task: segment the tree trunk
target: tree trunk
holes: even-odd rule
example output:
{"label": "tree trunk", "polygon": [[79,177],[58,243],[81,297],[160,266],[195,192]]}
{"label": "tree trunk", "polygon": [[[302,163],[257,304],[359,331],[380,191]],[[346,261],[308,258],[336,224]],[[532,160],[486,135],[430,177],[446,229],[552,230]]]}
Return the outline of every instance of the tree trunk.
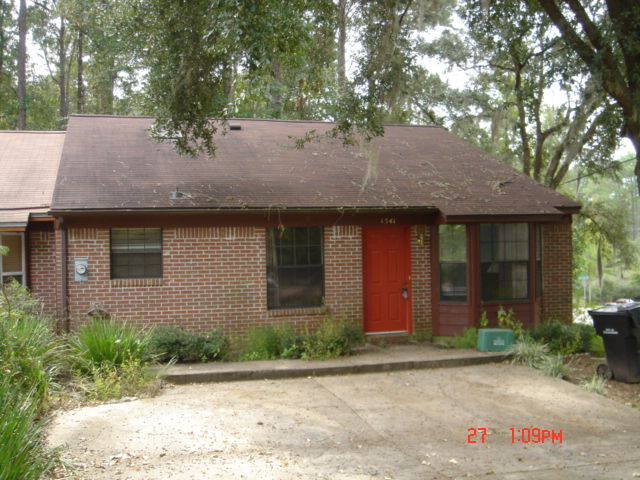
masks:
{"label": "tree trunk", "polygon": [[346,52],[347,30],[347,4],[348,0],[338,0],[338,82],[340,87],[343,87],[346,83]]}
{"label": "tree trunk", "polygon": [[17,94],[18,104],[17,130],[27,130],[26,95],[26,64],[27,58],[26,47],[27,25],[27,11],[26,0],[20,0],[20,5],[18,21],[19,38],[18,53],[18,90]]}
{"label": "tree trunk", "polygon": [[84,113],[85,101],[85,94],[83,74],[83,45],[84,37],[83,33],[80,29],[78,33],[77,44],[77,106],[77,113],[81,114]]}
{"label": "tree trunk", "polygon": [[65,42],[66,28],[64,18],[60,18],[60,22],[59,55],[59,115],[62,120],[68,117],[68,100],[66,86],[67,85],[66,78],[66,51]]}
{"label": "tree trunk", "polygon": [[[4,67],[4,51],[6,43],[5,37],[4,26],[4,17],[5,19],[4,10],[4,0],[0,0],[0,92],[2,91],[1,86],[2,86],[2,82]],[[1,97],[0,98],[0,104],[2,104]]]}

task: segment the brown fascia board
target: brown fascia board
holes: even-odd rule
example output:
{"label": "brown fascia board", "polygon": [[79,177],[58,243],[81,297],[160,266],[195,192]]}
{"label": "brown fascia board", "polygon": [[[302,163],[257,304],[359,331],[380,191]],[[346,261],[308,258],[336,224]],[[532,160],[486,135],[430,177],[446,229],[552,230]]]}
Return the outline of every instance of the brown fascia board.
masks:
{"label": "brown fascia board", "polygon": [[439,214],[437,221],[438,224],[459,224],[482,223],[493,223],[546,222],[550,222],[559,223],[564,221],[568,216],[579,213],[579,208],[574,211],[559,211],[558,214],[547,214],[499,215],[479,215],[475,216],[463,215],[448,215]]}
{"label": "brown fascia board", "polygon": [[209,208],[205,207],[199,208],[178,208],[168,209],[164,208],[154,209],[143,208],[139,209],[127,208],[97,209],[53,209],[48,212],[55,217],[93,214],[98,215],[128,215],[151,214],[172,215],[213,213],[228,214],[271,213],[275,212],[306,213],[324,213],[333,212],[338,213],[342,212],[357,213],[383,213],[387,212],[402,213],[415,213],[436,214],[440,211],[435,207],[417,207],[391,206],[371,207],[367,206],[323,207],[290,207],[279,205],[267,207],[227,208]]}

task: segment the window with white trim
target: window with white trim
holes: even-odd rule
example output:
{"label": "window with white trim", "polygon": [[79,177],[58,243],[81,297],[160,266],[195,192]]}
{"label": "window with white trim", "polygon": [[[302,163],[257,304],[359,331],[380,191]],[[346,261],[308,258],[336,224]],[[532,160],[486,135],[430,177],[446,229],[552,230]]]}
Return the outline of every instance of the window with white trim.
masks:
{"label": "window with white trim", "polygon": [[4,233],[0,234],[0,244],[8,249],[7,255],[0,255],[0,274],[3,284],[15,279],[18,283],[23,284],[25,283],[26,258],[25,257],[24,234],[20,232],[14,233]]}

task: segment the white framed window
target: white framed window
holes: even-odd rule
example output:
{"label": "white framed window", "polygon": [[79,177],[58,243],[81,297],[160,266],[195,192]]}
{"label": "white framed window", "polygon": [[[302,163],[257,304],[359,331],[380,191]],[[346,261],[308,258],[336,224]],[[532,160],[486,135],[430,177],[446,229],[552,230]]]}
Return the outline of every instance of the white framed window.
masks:
{"label": "white framed window", "polygon": [[3,284],[14,279],[19,283],[24,285],[26,281],[26,266],[25,243],[25,238],[24,233],[18,232],[0,232],[0,244],[8,249],[7,255],[0,255],[0,274]]}

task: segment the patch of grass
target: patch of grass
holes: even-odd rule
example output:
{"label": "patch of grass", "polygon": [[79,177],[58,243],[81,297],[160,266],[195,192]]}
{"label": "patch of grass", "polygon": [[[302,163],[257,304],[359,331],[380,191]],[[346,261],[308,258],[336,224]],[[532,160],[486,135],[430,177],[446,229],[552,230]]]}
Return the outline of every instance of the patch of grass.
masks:
{"label": "patch of grass", "polygon": [[161,374],[155,373],[149,369],[148,365],[143,364],[139,359],[132,358],[124,361],[121,365],[117,366],[106,363],[92,371],[90,375],[91,381],[86,384],[85,396],[86,400],[103,402],[110,400],[117,400],[126,397],[154,396],[160,391],[161,385],[160,378]]}
{"label": "patch of grass", "polygon": [[149,354],[159,361],[163,362],[173,360],[186,363],[214,361],[225,361],[229,355],[230,343],[221,330],[216,329],[209,332],[200,334],[177,327],[157,327],[149,336]]}
{"label": "patch of grass", "polygon": [[585,381],[581,384],[581,387],[589,392],[594,393],[600,395],[605,395],[607,382],[605,379],[596,374],[595,373],[591,380]]}

